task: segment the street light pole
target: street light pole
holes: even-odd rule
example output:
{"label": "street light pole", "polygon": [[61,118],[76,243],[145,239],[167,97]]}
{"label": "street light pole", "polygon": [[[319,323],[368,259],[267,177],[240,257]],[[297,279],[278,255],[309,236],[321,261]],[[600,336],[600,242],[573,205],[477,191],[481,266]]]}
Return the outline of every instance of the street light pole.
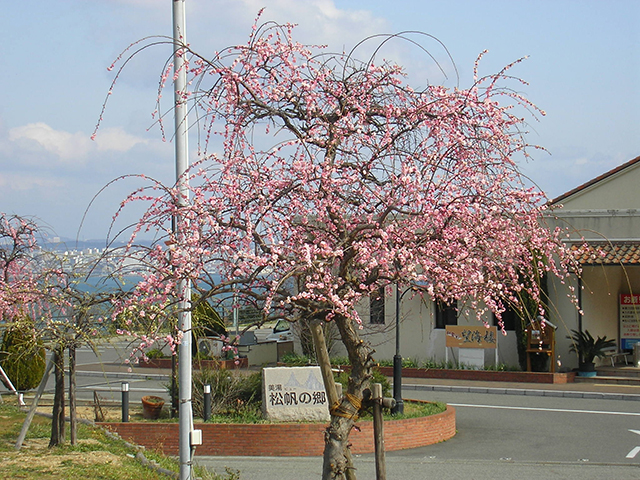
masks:
{"label": "street light pole", "polygon": [[396,311],[395,316],[396,326],[396,350],[393,361],[393,395],[396,403],[392,410],[392,414],[402,414],[404,411],[404,405],[401,392],[402,386],[402,357],[400,354],[400,306],[401,300],[405,293],[411,289],[406,290],[400,295],[399,285],[396,283]]}
{"label": "street light pole", "polygon": [[[188,131],[187,74],[185,66],[186,27],[185,0],[173,0],[173,33],[174,55],[174,102],[176,177],[176,182],[178,189],[178,207],[184,206],[188,203],[189,193],[186,172],[189,166],[188,155]],[[179,328],[183,335],[179,347],[179,444],[180,480],[190,480],[192,471],[192,445],[191,438],[193,427],[192,396],[192,337],[190,303],[191,293],[191,285],[189,279],[180,279],[178,283],[178,294],[181,298],[178,317],[179,323]],[[179,216],[176,219],[176,229],[178,237],[183,234],[184,219]]]}

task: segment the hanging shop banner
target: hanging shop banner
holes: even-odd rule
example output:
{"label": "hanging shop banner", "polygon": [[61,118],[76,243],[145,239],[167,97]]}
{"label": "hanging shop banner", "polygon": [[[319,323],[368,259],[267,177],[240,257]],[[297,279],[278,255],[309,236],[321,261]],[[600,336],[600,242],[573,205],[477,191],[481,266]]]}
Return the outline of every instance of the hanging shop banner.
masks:
{"label": "hanging shop banner", "polygon": [[633,348],[633,344],[640,342],[640,295],[628,294],[620,294],[620,306],[619,310],[620,314],[619,320],[620,328],[621,350],[628,350]]}
{"label": "hanging shop banner", "polygon": [[449,326],[446,326],[446,347],[468,348],[495,349],[497,346],[497,327],[486,327],[481,325],[477,326]]}

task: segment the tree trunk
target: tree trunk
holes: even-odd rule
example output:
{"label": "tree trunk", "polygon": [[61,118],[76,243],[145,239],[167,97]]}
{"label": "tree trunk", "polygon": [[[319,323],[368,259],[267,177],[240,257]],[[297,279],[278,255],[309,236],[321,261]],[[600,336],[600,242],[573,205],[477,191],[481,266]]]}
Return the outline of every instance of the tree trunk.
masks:
{"label": "tree trunk", "polygon": [[69,345],[69,400],[70,434],[70,445],[76,445],[77,441],[77,422],[76,399],[76,349],[75,345]]}
{"label": "tree trunk", "polygon": [[[333,406],[339,404],[340,399],[338,395],[335,382],[331,368],[330,358],[325,340],[324,331],[322,321],[313,321],[309,323],[309,329],[311,333],[317,360],[320,367],[327,394],[328,402],[331,410]],[[356,480],[355,471],[353,467],[351,455],[349,448],[347,447],[344,453],[345,461],[345,466],[344,471],[348,480]]]}
{"label": "tree trunk", "polygon": [[64,371],[64,350],[61,348],[56,348],[53,353],[54,359],[55,371],[54,369],[55,385],[54,404],[52,414],[52,427],[49,448],[64,444],[65,436],[65,416]]}
{"label": "tree trunk", "polygon": [[351,320],[344,317],[338,316],[335,320],[343,342],[347,350],[351,365],[350,376],[346,394],[331,406],[331,421],[325,433],[325,447],[323,459],[323,480],[355,480],[355,474],[351,461],[349,435],[359,415],[364,390],[369,387],[373,362],[371,358],[372,349],[361,340]]}

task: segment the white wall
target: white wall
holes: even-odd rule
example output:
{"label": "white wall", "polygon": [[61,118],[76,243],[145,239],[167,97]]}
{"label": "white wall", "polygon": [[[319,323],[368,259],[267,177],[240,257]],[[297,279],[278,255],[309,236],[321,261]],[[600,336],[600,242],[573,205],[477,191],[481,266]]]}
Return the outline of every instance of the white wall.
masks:
{"label": "white wall", "polygon": [[[417,296],[412,297],[407,293],[401,300],[400,329],[400,352],[403,358],[414,359],[421,363],[431,359],[442,363],[445,359],[445,346],[446,338],[444,329],[435,329],[435,306],[431,300]],[[357,308],[363,320],[363,329],[362,336],[365,341],[369,341],[375,350],[374,359],[379,360],[391,360],[395,354],[395,290],[387,295],[385,305],[385,325],[369,325],[369,308],[368,303]],[[510,365],[518,365],[517,349],[515,341],[515,332],[508,332],[504,336],[498,330],[498,362]],[[474,312],[462,307],[458,320],[458,325],[482,325],[476,318]],[[491,349],[485,349],[485,365],[491,365],[495,364],[495,351]],[[458,357],[458,349],[449,349],[448,357],[450,361],[456,361]]]}

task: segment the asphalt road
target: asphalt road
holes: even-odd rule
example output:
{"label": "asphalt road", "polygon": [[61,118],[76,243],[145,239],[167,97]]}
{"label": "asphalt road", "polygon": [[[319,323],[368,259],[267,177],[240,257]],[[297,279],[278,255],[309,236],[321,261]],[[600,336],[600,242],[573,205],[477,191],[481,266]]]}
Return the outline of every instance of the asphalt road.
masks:
{"label": "asphalt road", "polygon": [[[167,401],[169,397],[165,385],[170,382],[170,378],[166,373],[158,374],[157,370],[140,368],[134,366],[131,373],[127,372],[125,362],[129,357],[130,348],[126,342],[118,341],[98,347],[96,353],[86,347],[78,349],[76,353],[77,383],[77,397],[79,401],[92,402],[95,390],[103,400],[114,402],[120,402],[121,398],[122,382],[129,382],[130,402],[139,401],[143,395],[154,395],[164,397]],[[54,389],[54,379],[52,374],[48,380],[45,391],[43,396],[45,400],[52,397]],[[8,390],[0,383],[0,395],[8,394]],[[65,381],[69,380],[67,375]]]}
{"label": "asphalt road", "polygon": [[468,393],[424,392],[409,392],[416,399],[443,401],[455,407],[458,433],[449,441],[422,449],[400,452],[399,456],[420,456],[426,453],[441,459],[491,460],[496,461],[552,462],[606,463],[640,466],[640,454],[630,455],[640,443],[640,402],[631,401],[500,395],[488,395]]}
{"label": "asphalt road", "polygon": [[[483,394],[407,391],[404,395],[417,399],[444,401],[456,407],[458,433],[451,440],[431,446],[397,452],[387,452],[386,459],[388,479],[416,480],[431,479],[464,479],[489,480],[531,478],[583,480],[592,479],[640,479],[640,402],[624,401],[495,395]],[[320,479],[322,460],[318,458],[288,458],[196,457],[198,462],[222,474],[227,467],[241,472],[240,478],[244,480],[271,480]],[[358,455],[355,459],[359,479],[375,479],[375,466],[373,455]]]}
{"label": "asphalt road", "polygon": [[[449,441],[418,449],[386,453],[387,475],[388,480],[457,479],[493,480],[531,478],[582,480],[597,479],[640,479],[640,401],[573,398],[519,395],[501,395],[477,393],[428,391],[418,390],[404,390],[404,398],[444,401],[457,409],[457,435]],[[130,382],[130,401],[137,401],[144,394],[160,395],[168,399],[165,386],[169,378],[136,367],[131,374],[121,367],[129,354],[125,343],[117,343],[100,349],[97,355],[83,348],[78,353],[78,369],[87,373],[78,376],[78,395],[79,399],[92,400],[94,390],[107,400],[119,401],[122,380]],[[197,457],[195,461],[223,473],[227,467],[239,471],[241,480],[300,480],[321,478],[322,458],[222,457]],[[374,455],[360,455],[355,458],[359,479],[375,479]],[[46,391],[52,392],[53,384],[51,379]]]}
{"label": "asphalt road", "polygon": [[[474,460],[444,460],[428,457],[410,459],[388,455],[386,459],[386,474],[388,480],[508,480],[531,479],[560,480],[631,480],[640,478],[637,467],[624,466],[568,463],[561,464],[506,461],[501,462]],[[291,458],[255,457],[238,462],[235,457],[224,458],[196,457],[196,462],[222,474],[225,474],[225,466],[232,465],[231,470],[240,471],[239,480],[321,480],[322,459],[318,458]],[[375,479],[375,465],[372,456],[354,459],[358,480],[368,480]]]}

